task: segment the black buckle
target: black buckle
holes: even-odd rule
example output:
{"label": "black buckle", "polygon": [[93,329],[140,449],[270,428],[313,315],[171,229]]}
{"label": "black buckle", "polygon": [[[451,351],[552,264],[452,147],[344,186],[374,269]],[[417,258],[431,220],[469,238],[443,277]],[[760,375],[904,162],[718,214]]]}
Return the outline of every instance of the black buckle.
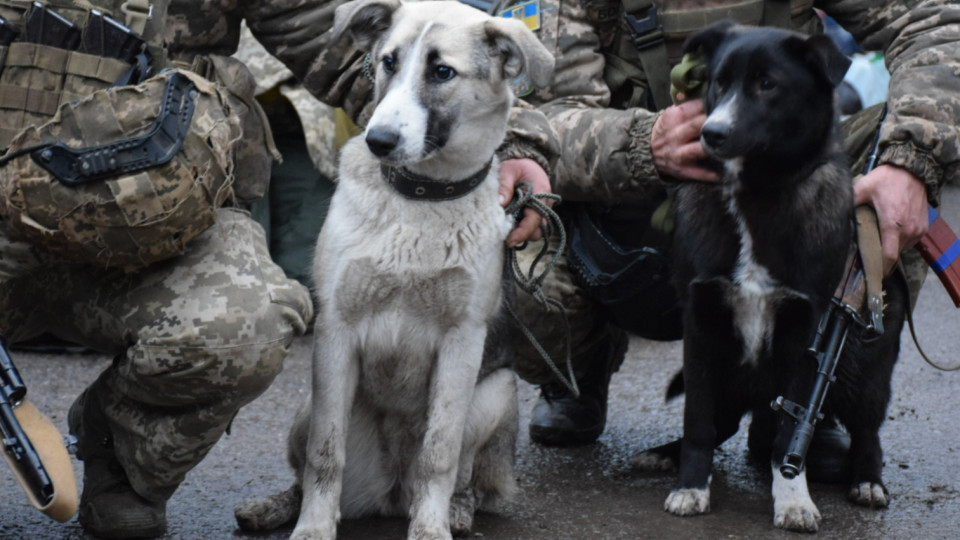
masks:
{"label": "black buckle", "polygon": [[623,14],[637,49],[641,50],[664,43],[664,35],[662,26],[659,22],[658,11],[658,7],[656,3],[652,3],[642,18],[638,18],[632,14],[628,13]]}

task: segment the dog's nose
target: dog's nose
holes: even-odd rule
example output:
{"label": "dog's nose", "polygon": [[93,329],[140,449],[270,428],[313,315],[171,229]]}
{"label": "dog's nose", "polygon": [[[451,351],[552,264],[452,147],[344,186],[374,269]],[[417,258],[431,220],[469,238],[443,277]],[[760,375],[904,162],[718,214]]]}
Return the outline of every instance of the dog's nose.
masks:
{"label": "dog's nose", "polygon": [[730,125],[717,122],[707,122],[702,128],[701,133],[701,137],[706,146],[716,149],[721,148],[726,141],[730,133]]}
{"label": "dog's nose", "polygon": [[383,157],[387,155],[396,148],[400,140],[400,136],[396,131],[380,129],[369,129],[366,134],[365,141],[368,147],[373,154],[379,157]]}

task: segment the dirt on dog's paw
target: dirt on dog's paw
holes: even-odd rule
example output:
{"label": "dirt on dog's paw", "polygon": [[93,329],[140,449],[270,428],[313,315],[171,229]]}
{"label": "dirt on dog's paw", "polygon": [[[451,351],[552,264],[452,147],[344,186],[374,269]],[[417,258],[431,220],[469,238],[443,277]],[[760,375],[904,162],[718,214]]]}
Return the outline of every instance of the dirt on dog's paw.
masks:
{"label": "dirt on dog's paw", "polygon": [[472,528],[472,524],[477,503],[476,497],[472,489],[463,492],[455,493],[451,500],[450,510],[449,514],[450,520],[450,528],[451,534],[455,537],[461,537],[468,536]]}
{"label": "dirt on dog's paw", "polygon": [[670,493],[664,503],[664,509],[672,514],[680,516],[686,516],[703,514],[710,511],[710,496],[709,489],[687,488],[674,490]]}
{"label": "dirt on dog's paw", "polygon": [[264,497],[245,500],[236,506],[234,512],[238,526],[245,531],[263,531],[276,529],[292,522],[299,514],[302,493],[299,487],[295,485],[282,492]]}
{"label": "dirt on dog's paw", "polygon": [[652,451],[645,451],[637,454],[631,459],[630,463],[631,469],[638,471],[649,472],[673,472],[677,470],[677,463],[672,459]]}
{"label": "dirt on dog's paw", "polygon": [[848,499],[856,504],[872,508],[886,508],[889,503],[889,494],[885,487],[880,483],[862,482],[852,486],[848,494]]}
{"label": "dirt on dog's paw", "polygon": [[806,532],[816,532],[818,529],[821,515],[815,504],[810,501],[793,501],[793,502],[782,504],[775,504],[774,513],[774,524],[776,527],[793,531]]}

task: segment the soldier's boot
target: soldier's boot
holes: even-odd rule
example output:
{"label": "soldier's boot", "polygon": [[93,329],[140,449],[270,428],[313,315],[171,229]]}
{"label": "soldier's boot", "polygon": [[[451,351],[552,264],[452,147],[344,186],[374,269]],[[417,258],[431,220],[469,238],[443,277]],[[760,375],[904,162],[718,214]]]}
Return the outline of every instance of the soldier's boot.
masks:
{"label": "soldier's boot", "polygon": [[532,413],[529,430],[531,440],[545,446],[569,446],[593,443],[602,433],[605,427],[609,384],[612,374],[618,369],[624,358],[628,342],[627,334],[619,329],[612,338],[601,342],[590,354],[594,357],[587,374],[577,379],[580,396],[576,398],[564,384],[555,381],[541,386],[541,393]]}
{"label": "soldier's boot", "polygon": [[68,414],[69,432],[78,438],[77,457],[84,462],[83,487],[80,499],[78,520],[85,530],[101,538],[113,539],[158,537],[165,532],[167,525],[165,513],[167,502],[156,502],[146,499],[134,491],[123,468],[115,456],[107,421],[102,412],[100,401],[95,391],[87,388],[72,405]]}

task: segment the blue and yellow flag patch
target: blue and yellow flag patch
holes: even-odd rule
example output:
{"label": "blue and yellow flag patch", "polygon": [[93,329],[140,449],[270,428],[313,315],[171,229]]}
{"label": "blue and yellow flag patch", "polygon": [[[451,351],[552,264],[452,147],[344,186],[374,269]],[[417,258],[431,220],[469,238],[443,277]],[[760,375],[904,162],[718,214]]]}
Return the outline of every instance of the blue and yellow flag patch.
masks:
{"label": "blue and yellow flag patch", "polygon": [[514,18],[524,22],[531,31],[537,31],[540,27],[540,9],[539,0],[529,0],[509,7],[501,11],[499,15],[505,18]]}

